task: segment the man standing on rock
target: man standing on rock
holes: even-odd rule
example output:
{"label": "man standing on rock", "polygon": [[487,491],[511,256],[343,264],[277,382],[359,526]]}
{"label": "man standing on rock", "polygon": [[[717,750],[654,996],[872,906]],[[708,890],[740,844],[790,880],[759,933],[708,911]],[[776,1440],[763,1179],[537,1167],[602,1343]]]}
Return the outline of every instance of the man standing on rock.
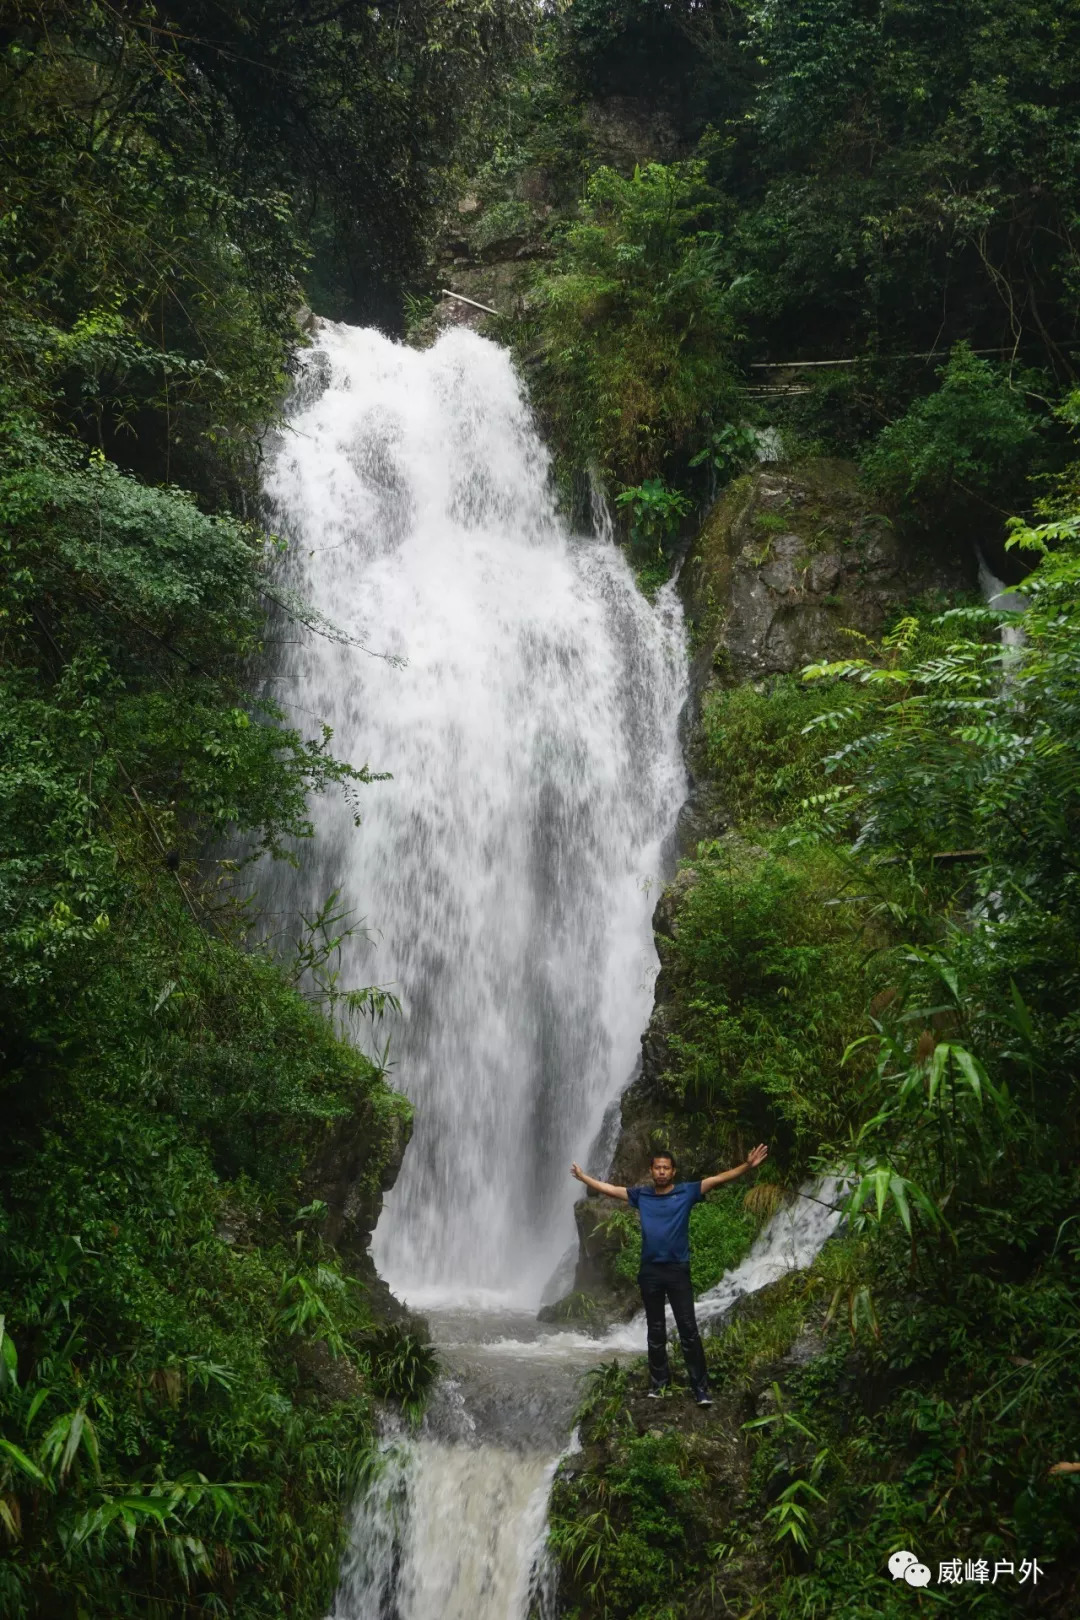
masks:
{"label": "man standing on rock", "polygon": [[642,1235],[641,1265],[638,1276],[646,1317],[651,1398],[658,1398],[670,1382],[664,1299],[670,1301],[695,1398],[699,1406],[711,1406],[705,1356],[696,1321],[690,1270],[689,1224],[692,1207],[713,1189],[757,1167],[767,1158],[768,1146],[759,1143],[739,1166],[695,1182],[675,1182],[676,1161],[670,1152],[658,1150],[652,1156],[650,1166],[651,1186],[622,1187],[599,1181],[572,1164],[571,1174],[594,1191],[633,1204],[639,1213]]}

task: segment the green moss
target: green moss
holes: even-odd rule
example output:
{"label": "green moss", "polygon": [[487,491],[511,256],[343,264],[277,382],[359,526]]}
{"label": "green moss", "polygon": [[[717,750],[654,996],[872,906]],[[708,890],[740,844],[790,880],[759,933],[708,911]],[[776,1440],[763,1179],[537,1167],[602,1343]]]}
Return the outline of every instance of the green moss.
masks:
{"label": "green moss", "polygon": [[502,200],[492,204],[483,211],[470,233],[473,246],[481,253],[499,243],[521,238],[527,234],[534,225],[533,209],[526,203],[513,200]]}
{"label": "green moss", "polygon": [[663,556],[635,567],[635,576],[638,588],[648,601],[653,602],[658,591],[671,577],[671,562],[669,558]]}

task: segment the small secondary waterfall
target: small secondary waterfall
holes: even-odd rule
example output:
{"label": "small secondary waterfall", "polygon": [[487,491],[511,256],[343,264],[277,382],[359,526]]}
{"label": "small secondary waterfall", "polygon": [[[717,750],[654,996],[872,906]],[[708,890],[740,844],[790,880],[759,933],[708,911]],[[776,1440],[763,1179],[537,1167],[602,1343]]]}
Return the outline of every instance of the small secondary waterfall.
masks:
{"label": "small secondary waterfall", "polygon": [[[311,633],[288,647],[274,690],[294,724],[329,723],[336,753],[393,778],[311,806],[317,836],[297,874],[278,876],[277,900],[285,915],[310,908],[333,892],[368,924],[344,945],[342,983],[391,986],[404,1006],[393,1036],[398,1080],[417,1105],[416,1130],[372,1244],[378,1268],[397,1294],[426,1312],[444,1370],[419,1434],[387,1433],[380,1468],[357,1504],[334,1620],[515,1620],[554,1613],[542,1547],[549,1482],[569,1437],[582,1371],[600,1356],[643,1347],[638,1322],[598,1339],[539,1325],[535,1308],[574,1241],[570,1158],[603,1157],[603,1115],[632,1076],[657,967],[649,917],[686,781],[676,731],[687,679],[681,611],[672,586],[650,607],[639,594],[599,502],[593,535],[572,536],[553,508],[546,457],[506,353],[460,328],[419,353],[365,330],[322,324],[268,471],[266,491],[275,523],[290,541],[285,580],[344,635]],[[813,1256],[829,1224],[811,1203],[775,1220],[705,1313]]]}
{"label": "small secondary waterfall", "polygon": [[1024,593],[1011,589],[991,571],[981,549],[976,545],[980,589],[988,606],[998,612],[1016,615],[1012,621],[1007,620],[1002,623],[1000,635],[1006,658],[1025,644],[1022,617],[1027,610],[1028,600]]}

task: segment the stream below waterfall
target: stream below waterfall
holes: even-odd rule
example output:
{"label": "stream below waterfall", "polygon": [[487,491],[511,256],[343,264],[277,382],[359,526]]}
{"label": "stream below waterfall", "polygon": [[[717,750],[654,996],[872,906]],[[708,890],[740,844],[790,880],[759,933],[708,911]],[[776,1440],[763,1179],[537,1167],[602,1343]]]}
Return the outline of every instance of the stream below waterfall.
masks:
{"label": "stream below waterfall", "polygon": [[[356,1507],[334,1612],[337,1620],[516,1620],[555,1612],[542,1546],[548,1491],[559,1455],[568,1447],[582,1373],[600,1359],[644,1348],[638,1320],[598,1338],[538,1324],[537,1307],[569,1286],[576,1249],[570,1159],[606,1171],[614,1104],[634,1074],[657,966],[650,919],[686,788],[677,728],[687,689],[682,610],[672,585],[647,604],[602,517],[591,535],[572,535],[554,507],[547,460],[507,353],[461,328],[418,352],[371,331],[321,323],[268,468],[265,489],[273,523],[289,540],[284,580],[324,617],[320,629],[286,648],[273,690],[293,724],[332,726],[334,752],[391,778],[311,806],[316,838],[273,892],[284,925],[334,893],[365,924],[343,943],[342,984],[388,986],[403,1004],[393,1028],[394,1077],[416,1106],[415,1133],[371,1244],[375,1262],[394,1293],[426,1316],[444,1370],[419,1433],[386,1432],[380,1468]],[[827,1187],[775,1216],[745,1262],[699,1303],[705,1321],[793,1265],[807,1265],[837,1221]]]}

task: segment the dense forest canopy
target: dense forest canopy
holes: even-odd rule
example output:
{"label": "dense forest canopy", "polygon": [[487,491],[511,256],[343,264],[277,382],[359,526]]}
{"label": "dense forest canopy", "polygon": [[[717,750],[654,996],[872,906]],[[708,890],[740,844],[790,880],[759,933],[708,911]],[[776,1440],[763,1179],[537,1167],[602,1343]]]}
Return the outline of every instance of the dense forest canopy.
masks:
{"label": "dense forest canopy", "polygon": [[[498,151],[490,168],[492,186],[528,164],[546,163],[568,197],[591,172],[580,220],[547,228],[556,261],[538,277],[535,390],[563,457],[594,460],[613,478],[638,488],[643,474],[703,492],[714,487],[715,437],[733,413],[730,389],[758,362],[841,361],[785,407],[789,429],[804,443],[847,452],[860,449],[934,386],[953,345],[963,341],[987,364],[972,387],[1009,390],[1045,431],[987,481],[968,480],[968,514],[953,479],[954,517],[987,530],[986,499],[1004,515],[1028,503],[1027,475],[1058,467],[1068,454],[1048,412],[1075,385],[1077,374],[1077,206],[1080,154],[1073,110],[1080,21],[1073,5],[864,5],[851,0],[802,5],[599,5],[582,1],[554,17],[520,89],[519,135]],[[648,108],[663,155],[618,185],[598,174],[579,120],[581,108]],[[632,449],[608,393],[617,396],[635,439]],[[629,391],[620,370],[634,369],[636,387]]]}
{"label": "dense forest canopy", "polygon": [[[828,1346],[757,1441],[754,1486],[718,1530],[704,1513],[694,1457],[620,1429],[618,1378],[599,1391],[585,1425],[607,1462],[555,1504],[554,1535],[574,1613],[649,1620],[715,1613],[717,1565],[768,1543],[761,1577],[776,1615],[861,1616],[881,1546],[940,1527],[1048,1557],[1055,1616],[1076,1599],[1076,1511],[1046,1467],[1078,1454],[1076,1081],[1080,426],[1080,6],[1075,1],[579,0],[540,11],[517,0],[134,5],[8,2],[0,21],[0,1335],[0,1608],[14,1616],[323,1613],[334,1581],[345,1501],[370,1462],[373,1397],[415,1401],[432,1369],[423,1345],[378,1321],[353,1262],[329,1244],[306,1170],[342,1121],[361,1121],[372,1145],[369,1203],[408,1130],[408,1109],[327,1016],[377,1019],[383,1000],[336,985],[332,901],[294,953],[263,945],[236,851],[284,855],[307,834],[310,793],[362,790],[381,762],[337,759],[332,738],[261,696],[259,672],[289,616],[327,632],[277,589],[256,493],[260,453],[290,384],[304,310],[401,329],[443,281],[434,268],[456,234],[483,265],[508,241],[521,296],[499,331],[515,348],[571,504],[586,474],[607,484],[646,588],[663,578],[701,513],[753,466],[763,428],[778,428],[788,457],[857,456],[868,499],[933,552],[983,550],[1029,592],[1025,649],[1003,652],[999,616],[971,602],[913,604],[879,641],[797,679],[711,690],[700,721],[708,769],[727,781],[732,826],[766,858],[738,868],[708,844],[673,961],[685,1000],[670,1080],[673,1120],[713,1141],[747,1121],[776,1135],[788,1175],[842,1158],[857,1176],[850,1232],[808,1284],[800,1310],[829,1293]],[[710,1351],[731,1381],[780,1340],[776,1321],[743,1328]],[[839,361],[766,393],[763,364]],[[652,132],[631,157],[603,132],[621,120]],[[479,205],[468,228],[452,205],[467,185]]]}

